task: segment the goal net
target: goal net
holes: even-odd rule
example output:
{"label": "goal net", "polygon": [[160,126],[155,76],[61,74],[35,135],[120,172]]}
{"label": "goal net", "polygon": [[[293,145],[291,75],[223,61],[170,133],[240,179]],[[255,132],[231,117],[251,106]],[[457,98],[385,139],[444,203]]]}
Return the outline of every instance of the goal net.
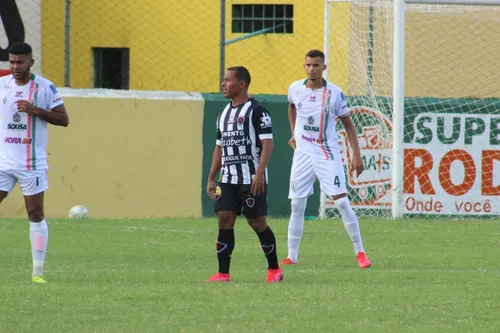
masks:
{"label": "goal net", "polygon": [[[366,0],[326,1],[325,30],[325,50],[327,54],[328,79],[342,88],[346,93],[356,128],[365,170],[359,178],[349,172],[347,161],[351,159],[352,151],[343,127],[339,122],[338,127],[346,172],[349,197],[357,213],[390,217],[393,204],[393,191],[398,191],[403,215],[438,216],[500,216],[500,67],[498,62],[500,51],[500,6],[444,4],[406,4],[405,18],[404,85],[404,110],[401,114],[403,126],[402,144],[393,141],[393,126],[394,0]],[[393,189],[393,148],[396,144],[399,148],[402,170],[401,183]],[[333,201],[328,195],[321,193],[320,217],[328,217],[338,214]]]}

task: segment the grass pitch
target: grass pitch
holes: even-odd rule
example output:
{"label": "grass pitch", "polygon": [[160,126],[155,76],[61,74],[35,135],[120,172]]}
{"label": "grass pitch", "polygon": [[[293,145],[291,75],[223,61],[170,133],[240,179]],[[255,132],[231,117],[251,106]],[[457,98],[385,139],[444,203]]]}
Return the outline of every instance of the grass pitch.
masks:
{"label": "grass pitch", "polygon": [[[340,220],[306,221],[298,266],[284,266],[284,282],[276,284],[264,283],[267,265],[256,236],[242,219],[236,225],[236,245],[232,261],[232,282],[216,284],[201,282],[216,271],[215,241],[217,232],[216,219],[114,220],[89,220],[85,221],[49,220],[49,246],[46,263],[47,285],[33,285],[30,280],[31,262],[28,222],[21,220],[2,220],[0,230],[1,257],[0,266],[0,333],[47,332],[147,333],[152,332],[354,332],[358,333],[497,332],[500,327],[500,224],[497,220],[433,221],[415,220],[401,221],[373,220],[362,218],[361,226],[364,243],[373,265],[369,270],[358,270],[351,243]],[[287,220],[271,220],[270,224],[277,237],[279,259],[286,257]]]}

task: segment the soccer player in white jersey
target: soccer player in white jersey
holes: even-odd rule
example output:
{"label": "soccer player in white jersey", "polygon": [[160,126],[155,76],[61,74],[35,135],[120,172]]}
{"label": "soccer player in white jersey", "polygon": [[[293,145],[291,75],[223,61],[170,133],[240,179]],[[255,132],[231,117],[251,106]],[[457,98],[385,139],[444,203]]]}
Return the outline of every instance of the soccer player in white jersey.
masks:
{"label": "soccer player in white jersey", "polygon": [[47,130],[48,124],[59,126],[68,126],[69,118],[61,97],[54,85],[46,79],[30,72],[34,62],[31,45],[23,42],[16,42],[9,47],[9,58],[11,74],[0,78],[0,132],[1,136],[0,149],[0,202],[4,201],[18,181],[25,200],[25,205],[30,225],[30,236],[33,264],[32,281],[36,283],[46,283],[43,273],[44,264],[48,240],[48,229],[44,214],[44,192],[48,189],[47,172],[48,168],[46,151],[47,141]]}
{"label": "soccer player in white jersey", "polygon": [[349,168],[354,168],[358,177],[363,172],[364,168],[362,161],[355,127],[349,115],[349,111],[343,91],[337,86],[323,79],[322,75],[326,67],[324,62],[325,58],[323,52],[318,50],[311,50],[306,54],[304,67],[308,78],[291,83],[288,93],[289,108],[288,113],[292,134],[289,144],[294,150],[290,179],[289,197],[291,201],[291,215],[288,228],[288,257],[280,263],[284,265],[297,263],[299,246],[303,232],[305,211],[308,197],[313,193],[314,181],[319,180],[321,190],[332,197],[354,246],[355,254],[360,268],[367,268],[372,265],[364,250],[357,217],[351,206],[347,196],[346,180],[336,128],[336,119],[340,119],[347,133],[348,138],[353,150],[353,157],[349,164]]}

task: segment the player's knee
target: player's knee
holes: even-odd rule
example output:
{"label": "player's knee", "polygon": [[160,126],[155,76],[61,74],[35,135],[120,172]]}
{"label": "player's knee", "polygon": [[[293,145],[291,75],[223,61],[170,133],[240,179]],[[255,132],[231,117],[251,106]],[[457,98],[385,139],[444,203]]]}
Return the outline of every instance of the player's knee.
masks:
{"label": "player's knee", "polygon": [[0,203],[7,197],[8,193],[9,192],[4,191],[0,191]]}
{"label": "player's knee", "polygon": [[29,220],[32,222],[41,222],[44,218],[44,192],[42,192],[32,195],[24,195],[25,201],[26,210]]}
{"label": "player's knee", "polygon": [[255,232],[259,233],[263,231],[267,228],[267,220],[265,216],[263,216],[261,217],[251,218],[247,219],[247,221],[249,225]]}
{"label": "player's knee", "polygon": [[43,210],[37,210],[33,211],[28,211],[28,215],[29,221],[34,222],[41,222],[44,218]]}
{"label": "player's knee", "polygon": [[350,207],[350,203],[347,197],[345,196],[335,200],[335,206],[336,206],[338,210],[343,211],[349,208]]}
{"label": "player's knee", "polygon": [[305,213],[305,211],[307,203],[307,198],[295,198],[291,200],[291,207],[292,213],[303,214]]}
{"label": "player's knee", "polygon": [[236,218],[236,214],[232,212],[219,212],[218,215],[218,224],[220,229],[232,229],[234,226]]}
{"label": "player's knee", "polygon": [[39,222],[43,220],[44,219],[44,215],[43,204],[40,202],[30,202],[27,206],[26,208],[29,221],[34,222]]}

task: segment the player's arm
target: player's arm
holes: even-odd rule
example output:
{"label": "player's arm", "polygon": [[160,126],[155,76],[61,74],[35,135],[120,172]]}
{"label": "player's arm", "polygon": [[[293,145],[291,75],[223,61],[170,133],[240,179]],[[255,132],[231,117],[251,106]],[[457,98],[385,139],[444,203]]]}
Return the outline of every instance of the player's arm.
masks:
{"label": "player's arm", "polygon": [[26,100],[20,100],[16,101],[19,112],[25,112],[36,116],[52,125],[65,127],[69,125],[69,117],[62,98],[59,92],[53,84],[49,84],[51,85],[45,89],[41,89],[38,93],[45,97],[48,103],[46,109],[40,108]]}
{"label": "player's arm", "polygon": [[292,137],[294,136],[294,132],[295,126],[297,113],[296,115],[296,109],[295,104],[289,103],[288,108],[288,116]]}
{"label": "player's arm", "polygon": [[220,145],[216,145],[212,156],[212,162],[211,167],[209,172],[208,181],[213,183],[215,180],[215,178],[220,170],[222,166],[222,149]]}
{"label": "player's arm", "polygon": [[219,171],[220,171],[222,164],[222,149],[220,145],[216,145],[216,146],[213,153],[212,160],[211,168],[210,169],[207,184],[207,193],[212,200],[216,200],[216,189],[215,178]]}
{"label": "player's arm", "polygon": [[296,120],[296,108],[294,104],[290,103],[289,102],[288,109],[288,116],[291,132],[291,136],[288,142],[289,146],[293,149],[295,150],[296,146],[296,142],[294,132]]}
{"label": "player's arm", "polygon": [[254,196],[264,192],[265,182],[265,171],[269,163],[274,147],[274,143],[272,138],[268,139],[261,139],[262,149],[259,162],[259,166],[253,179],[251,185],[251,192]]}
{"label": "player's arm", "polygon": [[56,126],[61,126],[65,127],[69,125],[69,117],[66,110],[64,103],[51,109],[43,109],[36,106],[32,104],[26,100],[18,100],[16,102],[19,112],[25,112],[29,114],[32,114],[49,123]]}
{"label": "player's arm", "polygon": [[53,125],[67,127],[69,124],[69,117],[64,104],[49,110],[45,110],[40,108],[36,108],[33,112],[34,115],[47,122]]}
{"label": "player's arm", "polygon": [[272,121],[269,112],[263,107],[257,107],[254,111],[252,120],[256,133],[260,140],[262,145],[259,162],[259,166],[253,179],[251,186],[251,192],[254,196],[264,192],[265,182],[265,172],[271,158],[274,147],[274,144],[272,130]]}
{"label": "player's arm", "polygon": [[362,162],[360,149],[355,126],[352,121],[352,120],[348,113],[346,116],[340,117],[341,120],[347,134],[348,139],[353,152],[353,158],[351,162],[350,168],[354,168],[358,177],[364,170],[364,166]]}
{"label": "player's arm", "polygon": [[256,173],[261,175],[264,176],[266,168],[267,168],[274,148],[274,144],[273,139],[261,139],[262,147],[262,149],[258,168],[256,171]]}
{"label": "player's arm", "polygon": [[269,113],[264,107],[260,106],[254,110],[253,119],[252,119],[256,134],[259,138],[262,144],[262,150],[260,155],[259,166],[255,173],[263,176],[270,160],[274,148],[274,144],[272,130],[272,121]]}
{"label": "player's arm", "polygon": [[[213,151],[211,168],[210,169],[207,184],[207,193],[212,200],[216,200],[216,191],[215,178],[220,170],[222,166],[222,158],[221,133],[217,125],[217,134],[216,145],[214,151]],[[217,123],[218,125],[218,117],[217,119]]]}
{"label": "player's arm", "polygon": [[362,162],[357,133],[355,126],[350,116],[350,112],[347,104],[347,100],[345,96],[341,90],[336,99],[335,112],[339,119],[341,120],[347,134],[348,140],[353,152],[353,157],[351,162],[349,166],[350,171],[355,170],[358,177],[364,170],[364,166]]}
{"label": "player's arm", "polygon": [[294,133],[295,126],[297,113],[295,103],[293,100],[292,95],[292,88],[293,84],[289,86],[288,93],[288,103],[289,101],[288,110],[288,116],[291,132],[291,138],[290,138],[288,143],[291,148],[292,146],[292,150],[296,148],[296,143]]}

